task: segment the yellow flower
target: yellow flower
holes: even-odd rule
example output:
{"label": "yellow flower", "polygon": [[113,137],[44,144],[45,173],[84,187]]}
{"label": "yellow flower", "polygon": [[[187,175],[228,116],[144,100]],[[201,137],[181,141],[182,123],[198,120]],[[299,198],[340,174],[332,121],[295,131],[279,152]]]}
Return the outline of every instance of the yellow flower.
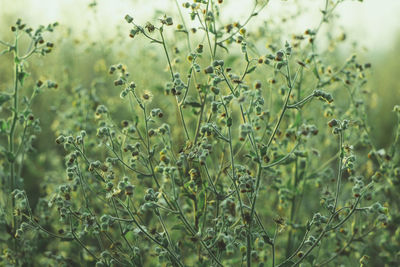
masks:
{"label": "yellow flower", "polygon": [[152,93],[150,92],[151,91],[145,90],[142,95],[142,100],[145,102],[151,102],[153,97]]}

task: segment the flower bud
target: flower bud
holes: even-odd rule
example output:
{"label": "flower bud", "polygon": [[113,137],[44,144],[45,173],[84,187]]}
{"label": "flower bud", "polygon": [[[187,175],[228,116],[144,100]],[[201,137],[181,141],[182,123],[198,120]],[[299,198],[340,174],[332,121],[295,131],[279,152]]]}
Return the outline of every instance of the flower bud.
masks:
{"label": "flower bud", "polygon": [[125,20],[129,23],[131,23],[133,20],[133,18],[129,15],[128,14],[125,16]]}
{"label": "flower bud", "polygon": [[204,69],[204,73],[206,74],[210,74],[214,72],[214,68],[212,66],[208,66],[208,67]]}

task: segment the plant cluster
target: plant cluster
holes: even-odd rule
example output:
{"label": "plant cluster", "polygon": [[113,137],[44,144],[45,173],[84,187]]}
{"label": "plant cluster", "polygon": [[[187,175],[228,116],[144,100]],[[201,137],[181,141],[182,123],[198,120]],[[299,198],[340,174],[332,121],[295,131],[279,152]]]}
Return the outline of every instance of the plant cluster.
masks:
{"label": "plant cluster", "polygon": [[[139,83],[140,61],[130,74],[127,64],[115,63],[108,68],[107,86],[117,88],[120,102],[103,100],[95,91],[77,86],[67,99],[75,106],[59,115],[56,143],[64,156],[61,167],[45,179],[42,186],[43,194],[35,207],[30,205],[29,197],[24,189],[22,171],[27,157],[34,157],[35,150],[32,144],[40,128],[30,104],[45,87],[58,88],[58,83],[37,81],[30,97],[21,97],[19,93],[24,87],[28,59],[35,54],[47,55],[54,45],[43,40],[45,32],[51,32],[57,23],[33,30],[18,21],[11,29],[16,34],[14,43],[0,42],[6,49],[0,53],[13,53],[15,79],[13,92],[0,94],[0,103],[4,116],[0,121],[0,134],[7,146],[1,146],[2,204],[0,219],[2,232],[7,233],[2,261],[10,265],[25,266],[33,263],[28,259],[40,257],[34,263],[65,266],[76,265],[119,266],[335,266],[342,264],[369,266],[378,239],[382,243],[391,240],[380,257],[388,264],[400,263],[395,247],[399,245],[398,215],[391,215],[389,203],[382,197],[400,185],[399,127],[392,145],[387,151],[376,147],[366,115],[369,92],[364,89],[371,63],[359,61],[355,54],[342,62],[337,61],[337,51],[331,46],[344,41],[344,37],[323,39],[321,27],[334,24],[334,11],[342,1],[324,1],[320,24],[286,41],[278,35],[268,36],[275,30],[266,24],[259,28],[252,28],[251,23],[268,5],[269,1],[256,1],[248,18],[242,22],[223,23],[223,0],[197,0],[180,5],[176,0],[178,17],[166,15],[155,22],[142,25],[135,21],[134,14],[125,16],[132,45],[141,38],[151,43],[153,50],[160,50],[155,63],[166,67],[166,72],[145,73],[146,79],[153,78],[157,86]],[[26,53],[21,55],[18,42],[23,34],[28,36],[31,43]],[[54,246],[43,249],[36,240],[44,240]],[[268,37],[268,44],[265,48],[258,45]],[[397,105],[393,110],[400,117],[400,109]],[[329,49],[324,46],[325,41],[332,42]]]}

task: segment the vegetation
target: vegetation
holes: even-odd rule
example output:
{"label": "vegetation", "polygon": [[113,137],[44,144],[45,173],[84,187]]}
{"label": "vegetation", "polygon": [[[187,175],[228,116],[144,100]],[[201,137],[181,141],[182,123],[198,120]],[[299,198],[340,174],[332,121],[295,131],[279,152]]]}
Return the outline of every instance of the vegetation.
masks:
{"label": "vegetation", "polygon": [[[0,223],[2,256],[1,264],[5,266],[353,266],[399,266],[400,233],[397,226],[400,219],[398,203],[400,180],[400,105],[390,106],[391,112],[380,114],[382,121],[368,117],[371,106],[375,105],[377,92],[368,85],[372,64],[343,48],[348,41],[345,33],[336,31],[335,9],[345,0],[322,0],[321,22],[287,39],[284,30],[285,21],[295,18],[301,10],[280,19],[273,18],[260,22],[260,15],[270,2],[257,0],[245,21],[226,22],[223,0],[196,0],[192,2],[176,3],[176,10],[143,25],[135,21],[135,14],[125,15],[124,35],[100,44],[82,43],[57,35],[58,22],[32,29],[20,19],[11,27],[12,35],[0,41],[2,62],[0,102],[0,154],[1,196]],[[391,126],[382,130],[382,124]]]}

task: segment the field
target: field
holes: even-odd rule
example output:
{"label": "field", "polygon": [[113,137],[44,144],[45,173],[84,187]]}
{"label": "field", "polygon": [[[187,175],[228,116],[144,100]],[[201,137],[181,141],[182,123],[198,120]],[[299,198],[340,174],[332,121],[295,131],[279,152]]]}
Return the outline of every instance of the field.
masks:
{"label": "field", "polygon": [[[108,35],[100,25],[97,7],[101,2],[88,2],[86,18],[90,23],[78,34],[67,22],[49,21],[43,26],[31,24],[17,13],[1,17],[0,38],[0,266],[268,266],[277,267],[300,266],[400,266],[400,83],[398,79],[400,38],[384,51],[365,51],[353,36],[339,25],[338,9],[350,0],[318,0],[306,8],[297,1],[285,4],[291,9],[266,15],[271,3],[267,0],[243,1],[195,0],[191,1],[166,1],[154,6],[146,18],[135,13],[135,5],[144,4],[136,0]],[[318,15],[316,23],[306,21],[307,27],[295,23],[307,12]],[[233,19],[229,12],[243,10],[240,20]]]}

